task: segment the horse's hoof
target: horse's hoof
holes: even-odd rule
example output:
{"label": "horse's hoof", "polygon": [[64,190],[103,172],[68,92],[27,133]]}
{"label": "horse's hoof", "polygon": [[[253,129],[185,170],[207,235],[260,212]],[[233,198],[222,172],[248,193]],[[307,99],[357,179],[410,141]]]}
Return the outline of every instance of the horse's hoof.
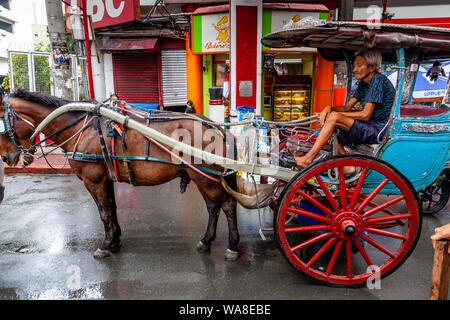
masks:
{"label": "horse's hoof", "polygon": [[110,256],[110,251],[108,250],[103,250],[98,248],[95,252],[94,254],[94,258],[99,259],[100,259]]}
{"label": "horse's hoof", "polygon": [[239,256],[239,252],[230,250],[231,249],[227,249],[225,253],[225,260],[228,261],[235,261],[237,260]]}
{"label": "horse's hoof", "polygon": [[120,241],[112,243],[110,247],[110,251],[113,253],[117,252],[121,249],[121,245],[122,246]]}
{"label": "horse's hoof", "polygon": [[205,252],[209,252],[210,248],[210,245],[207,245],[205,244],[200,240],[197,245],[196,247],[198,252],[204,253]]}

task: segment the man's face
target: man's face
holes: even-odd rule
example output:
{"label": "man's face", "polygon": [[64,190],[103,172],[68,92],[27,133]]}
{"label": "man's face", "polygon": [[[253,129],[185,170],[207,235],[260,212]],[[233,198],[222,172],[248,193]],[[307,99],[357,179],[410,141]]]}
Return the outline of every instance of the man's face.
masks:
{"label": "man's face", "polygon": [[372,72],[375,72],[375,66],[369,66],[363,56],[358,56],[355,58],[353,70],[356,80],[360,80],[363,79]]}

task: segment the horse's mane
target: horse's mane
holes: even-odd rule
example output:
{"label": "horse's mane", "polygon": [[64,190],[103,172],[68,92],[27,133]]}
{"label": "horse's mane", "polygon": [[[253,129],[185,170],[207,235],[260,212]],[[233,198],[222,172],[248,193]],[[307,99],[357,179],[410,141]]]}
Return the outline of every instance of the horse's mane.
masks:
{"label": "horse's mane", "polygon": [[29,102],[33,102],[39,104],[54,108],[56,108],[71,102],[73,101],[71,101],[56,97],[45,94],[33,92],[29,92],[23,89],[17,89],[17,90],[9,96],[12,98],[19,98],[25,100]]}

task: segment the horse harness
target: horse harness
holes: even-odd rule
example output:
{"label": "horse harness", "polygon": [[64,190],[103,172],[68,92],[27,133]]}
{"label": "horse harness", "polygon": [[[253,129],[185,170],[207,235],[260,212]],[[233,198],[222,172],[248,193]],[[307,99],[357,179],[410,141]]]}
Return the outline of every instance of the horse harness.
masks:
{"label": "horse harness", "polygon": [[4,118],[0,118],[0,135],[7,134],[11,140],[16,149],[23,153],[23,154],[28,153],[28,150],[24,148],[21,144],[16,141],[15,136],[14,123],[14,119],[20,119],[26,123],[34,129],[36,128],[31,122],[19,115],[13,110],[9,103],[9,96],[5,95],[3,102],[5,110]]}
{"label": "horse harness", "polygon": [[[150,157],[150,140],[146,138],[146,151],[145,156],[128,156],[126,144],[129,116],[125,116],[125,120],[121,127],[112,120],[107,120],[106,124],[107,136],[112,138],[111,151],[107,147],[100,124],[100,117],[99,108],[103,105],[100,103],[94,107],[93,114],[93,120],[94,128],[98,133],[102,151],[102,155],[94,154],[86,152],[67,152],[67,156],[72,160],[86,162],[97,162],[100,160],[104,160],[110,174],[111,178],[114,182],[120,182],[117,170],[117,161],[123,161],[125,170],[129,184],[136,185],[135,175],[131,165],[131,160],[160,162],[162,163],[186,167],[192,166],[196,169],[204,172],[224,177],[237,172],[233,170],[223,173],[212,169],[206,168],[200,166],[180,163],[175,163],[155,157]],[[117,156],[115,138],[121,139],[122,149],[122,156]],[[146,125],[149,126],[151,119],[149,110],[149,114],[146,118]],[[157,117],[158,120],[170,120],[170,117],[166,118]]]}
{"label": "horse harness", "polygon": [[[66,152],[67,157],[71,160],[83,162],[91,162],[95,163],[101,160],[104,160],[113,182],[119,182],[117,170],[117,161],[123,161],[128,181],[135,186],[136,184],[135,176],[131,166],[130,160],[152,161],[185,167],[189,166],[182,163],[175,163],[161,159],[149,156],[150,148],[150,142],[147,138],[146,152],[146,156],[128,156],[127,153],[126,143],[129,116],[126,117],[121,129],[113,120],[107,120],[107,136],[112,138],[112,150],[108,149],[103,134],[100,122],[100,117],[99,108],[104,104],[100,103],[96,104],[92,112],[87,112],[64,127],[32,145],[29,149],[25,149],[15,138],[14,119],[20,119],[35,129],[35,127],[31,122],[19,115],[14,111],[9,103],[9,96],[5,95],[4,100],[5,114],[3,118],[0,118],[0,135],[7,134],[16,148],[24,154],[28,154],[30,149],[31,150],[58,134],[81,121],[87,116],[92,113],[93,117],[93,125],[98,134],[102,152],[102,155],[95,154],[87,152],[79,152],[75,150],[72,152]],[[228,171],[224,173],[214,170],[195,165],[191,165],[198,170],[220,176],[225,177],[236,172],[234,171]],[[122,156],[117,156],[115,148],[115,138],[120,138],[122,145]],[[150,124],[151,116],[146,117],[147,126]],[[164,117],[158,120],[167,120]]]}

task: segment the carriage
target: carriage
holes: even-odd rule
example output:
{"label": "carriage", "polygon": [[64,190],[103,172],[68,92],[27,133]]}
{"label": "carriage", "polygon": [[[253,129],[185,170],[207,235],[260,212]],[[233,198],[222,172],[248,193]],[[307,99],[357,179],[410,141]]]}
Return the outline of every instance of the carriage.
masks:
{"label": "carriage", "polygon": [[[383,276],[397,269],[412,251],[420,235],[421,213],[434,213],[443,208],[448,200],[447,170],[449,166],[450,118],[449,107],[444,104],[438,107],[412,105],[412,93],[420,62],[450,58],[450,32],[444,29],[371,23],[316,21],[309,19],[286,29],[266,36],[262,42],[269,47],[289,47],[301,45],[316,48],[324,58],[334,61],[346,61],[348,74],[352,71],[351,58],[354,51],[363,46],[377,49],[382,52],[383,61],[395,63],[398,70],[397,92],[385,136],[374,145],[359,145],[349,148],[351,155],[337,157],[334,138],[328,156],[322,161],[314,162],[290,181],[279,200],[275,224],[276,236],[284,255],[294,267],[321,281],[338,285],[353,285],[368,280],[363,268],[376,270]],[[355,175],[346,178],[342,167],[353,164],[360,168]],[[350,97],[352,78],[348,76],[347,101]],[[301,149],[301,143],[291,143],[293,151]],[[313,232],[309,237],[298,234]],[[443,102],[448,102],[448,91]],[[360,252],[357,258],[353,252]],[[294,224],[286,222],[294,219]]]}
{"label": "carriage", "polygon": [[[233,192],[224,179],[224,174],[239,172],[275,178],[277,183],[256,186],[251,196],[257,199],[255,209],[272,201],[274,210],[273,227],[276,240],[284,256],[293,267],[319,282],[337,286],[361,286],[377,277],[387,276],[401,266],[416,246],[421,230],[421,203],[417,191],[433,196],[436,191],[448,189],[446,171],[449,165],[450,121],[449,108],[444,104],[438,108],[411,105],[411,94],[420,61],[450,58],[450,31],[437,28],[349,22],[317,21],[305,19],[287,29],[265,36],[262,41],[267,47],[314,46],[325,59],[347,61],[350,75],[352,52],[363,46],[380,49],[385,61],[396,62],[399,73],[395,100],[386,134],[379,144],[355,146],[350,154],[344,156],[336,154],[336,140],[332,139],[322,158],[300,170],[264,163],[250,163],[219,155],[179,141],[144,123],[135,120],[109,106],[89,103],[68,103],[54,110],[35,128],[31,141],[53,121],[68,112],[85,112],[103,118],[138,132],[160,147],[165,147],[214,166],[207,168],[186,163],[182,164],[205,175],[219,175],[218,181],[243,205],[249,205],[239,197],[239,188]],[[75,151],[68,153],[69,160],[89,163],[112,158],[123,162],[125,167],[121,175],[133,180],[128,162],[135,160],[162,162],[167,160],[151,158],[148,153],[144,156],[127,155],[125,148],[120,156],[108,154],[109,145],[102,145],[102,154]],[[302,134],[291,137],[287,144],[277,147],[277,151],[300,152],[309,146],[315,133],[309,119],[285,125],[303,129]],[[356,171],[349,175],[343,171],[346,166],[356,166]],[[215,238],[215,224],[211,235],[207,232],[209,244]],[[230,170],[221,174],[214,165]],[[204,242],[199,244],[198,250],[208,249]],[[110,176],[114,176],[114,169],[107,165]],[[213,126],[208,119],[196,119]],[[141,112],[134,111],[133,115],[145,117]],[[228,217],[229,227],[233,225],[233,218]],[[97,130],[102,138],[101,126],[97,124]],[[230,232],[230,242],[237,243]],[[352,83],[349,78],[348,99]],[[268,125],[278,125],[267,120]],[[230,126],[234,124],[225,123],[219,125]],[[178,118],[190,117],[185,114]]]}

